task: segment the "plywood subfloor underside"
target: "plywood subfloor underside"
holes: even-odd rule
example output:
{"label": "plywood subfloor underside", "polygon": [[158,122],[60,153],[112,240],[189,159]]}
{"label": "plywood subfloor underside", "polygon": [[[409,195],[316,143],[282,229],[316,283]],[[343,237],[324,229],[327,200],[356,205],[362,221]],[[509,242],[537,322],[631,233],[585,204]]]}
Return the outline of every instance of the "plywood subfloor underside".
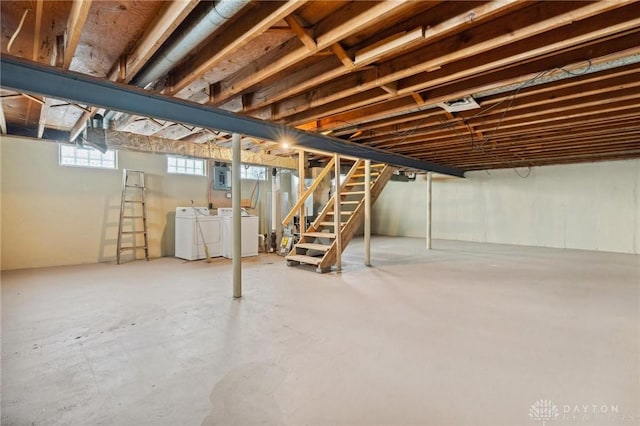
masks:
{"label": "plywood subfloor underside", "polygon": [[219,259],[210,264],[168,258],[119,265],[104,264],[5,272],[2,276],[2,424],[141,425],[326,424],[530,424],[529,407],[539,399],[553,400],[561,414],[553,425],[578,423],[563,413],[565,406],[592,404],[616,406],[618,414],[591,413],[578,424],[634,424],[639,414],[639,306],[640,256],[441,241],[427,255],[423,239],[374,238],[374,268],[361,267],[362,240],[355,240],[345,256],[346,273],[321,275],[296,268],[287,268],[282,258],[266,254],[244,262],[244,299],[231,299],[231,261]]}

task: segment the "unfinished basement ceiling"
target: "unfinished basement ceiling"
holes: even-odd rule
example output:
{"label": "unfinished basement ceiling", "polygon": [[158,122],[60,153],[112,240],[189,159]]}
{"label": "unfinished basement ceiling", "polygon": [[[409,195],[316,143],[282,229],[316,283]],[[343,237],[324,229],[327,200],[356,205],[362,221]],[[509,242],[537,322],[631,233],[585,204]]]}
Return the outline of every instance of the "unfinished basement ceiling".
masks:
{"label": "unfinished basement ceiling", "polygon": [[[640,158],[640,2],[607,0],[598,2],[439,1],[302,1],[276,2],[221,0],[217,2],[107,1],[37,1],[1,1],[3,55],[12,55],[132,85],[161,57],[171,57],[171,67],[161,70],[162,77],[148,85],[149,90],[225,109],[240,114],[288,125],[445,166],[468,170]],[[2,90],[2,109],[8,133],[42,136],[50,129],[77,135],[94,113],[107,116],[114,130],[196,143],[227,144],[230,136],[222,132],[137,116]],[[245,149],[287,155],[274,141],[247,140]],[[169,49],[185,39],[191,44],[176,57]],[[470,96],[480,107],[465,109]]]}

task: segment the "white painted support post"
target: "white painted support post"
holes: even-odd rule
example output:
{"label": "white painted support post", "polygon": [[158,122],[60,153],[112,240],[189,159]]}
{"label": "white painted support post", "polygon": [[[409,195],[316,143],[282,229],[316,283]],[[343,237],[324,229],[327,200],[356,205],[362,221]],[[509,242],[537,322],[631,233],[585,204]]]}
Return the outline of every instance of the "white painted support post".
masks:
{"label": "white painted support post", "polygon": [[337,272],[341,271],[341,254],[342,250],[341,231],[341,197],[340,166],[340,157],[338,154],[334,154],[335,164],[335,187],[334,202],[334,227],[336,250],[336,270]]}
{"label": "white painted support post", "polygon": [[[299,178],[298,193],[298,197],[302,197],[305,191],[305,165],[306,167],[305,158],[305,151],[299,149],[299,162],[298,166]],[[300,208],[299,215],[299,219],[300,237],[306,230],[306,223],[305,208],[305,204],[303,203]]]}
{"label": "white painted support post", "polygon": [[371,229],[371,160],[365,160],[365,180],[364,186],[365,195],[364,230],[364,239],[365,261],[365,266],[371,266],[371,253],[370,249]]}
{"label": "white painted support post", "polygon": [[432,173],[428,171],[427,176],[427,203],[426,226],[426,249],[430,250],[432,246],[431,230],[432,226]]}
{"label": "white painted support post", "polygon": [[277,199],[277,176],[274,176],[271,168],[269,171],[271,175],[271,222],[270,229],[272,233],[275,233],[277,229],[277,224],[278,220],[276,203]]}
{"label": "white painted support post", "polygon": [[240,134],[234,133],[232,136],[232,225],[232,256],[233,290],[233,298],[240,298],[242,295],[242,280],[241,257],[241,182],[240,174],[241,170],[241,138]]}

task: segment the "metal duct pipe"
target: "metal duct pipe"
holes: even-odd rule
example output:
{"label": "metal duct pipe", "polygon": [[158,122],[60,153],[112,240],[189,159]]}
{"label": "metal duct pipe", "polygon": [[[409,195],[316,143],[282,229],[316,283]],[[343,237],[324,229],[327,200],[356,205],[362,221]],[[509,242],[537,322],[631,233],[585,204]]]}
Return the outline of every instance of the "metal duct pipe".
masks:
{"label": "metal duct pipe", "polygon": [[209,10],[200,16],[190,30],[170,41],[168,45],[158,52],[154,57],[132,81],[131,83],[139,87],[144,87],[153,82],[158,80],[169,72],[174,66],[222,25],[237,13],[244,7],[250,3],[250,0],[220,0]]}

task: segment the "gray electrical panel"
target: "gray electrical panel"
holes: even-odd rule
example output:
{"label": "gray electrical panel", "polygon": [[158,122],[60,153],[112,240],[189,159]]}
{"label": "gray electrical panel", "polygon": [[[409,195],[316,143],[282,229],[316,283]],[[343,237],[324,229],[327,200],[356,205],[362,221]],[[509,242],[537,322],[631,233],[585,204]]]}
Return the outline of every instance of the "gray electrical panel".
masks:
{"label": "gray electrical panel", "polygon": [[231,190],[231,169],[225,165],[217,165],[213,167],[213,190]]}

